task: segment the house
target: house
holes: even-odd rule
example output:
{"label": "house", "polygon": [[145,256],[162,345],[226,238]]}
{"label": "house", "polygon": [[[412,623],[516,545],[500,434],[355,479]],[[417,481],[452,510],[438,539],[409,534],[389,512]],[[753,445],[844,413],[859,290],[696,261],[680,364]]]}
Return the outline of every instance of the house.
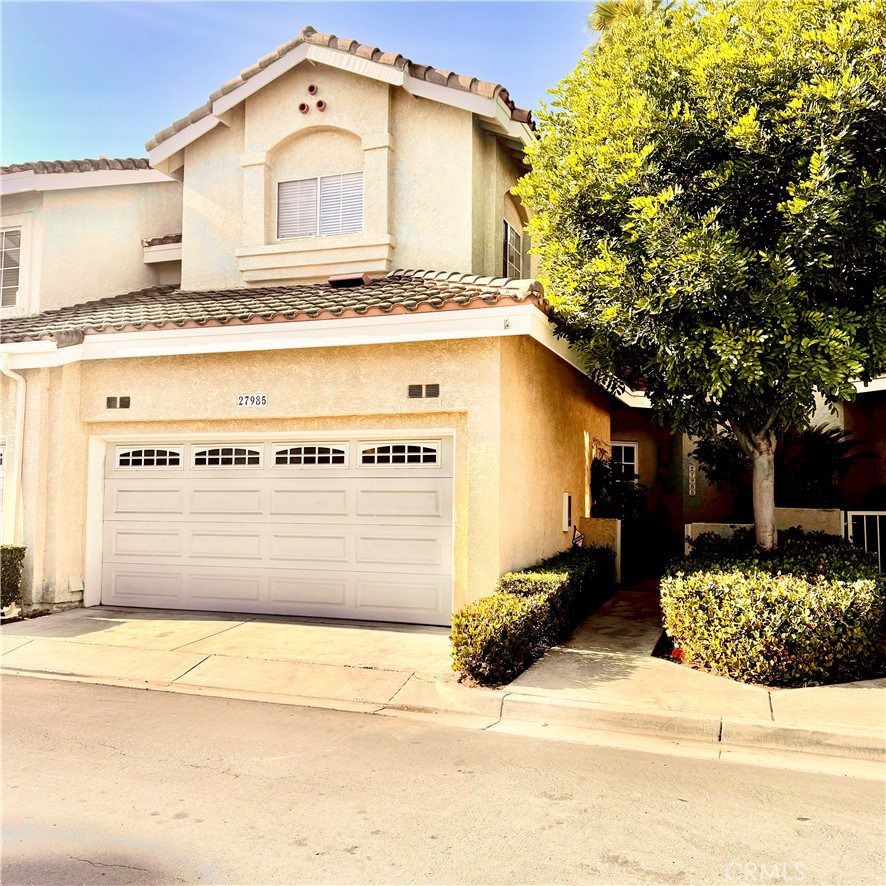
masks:
{"label": "house", "polygon": [[570,545],[575,523],[590,517],[589,471],[597,446],[609,444],[612,399],[587,378],[548,322],[543,289],[533,278],[523,208],[509,192],[523,171],[523,150],[533,137],[532,119],[500,86],[413,62],[404,56],[304,28],[299,36],[225,84],[202,105],[148,142],[149,161],[90,161],[58,167],[29,164],[3,169],[3,187],[22,187],[3,207],[4,261],[20,275],[2,319],[2,408],[5,443],[4,540],[26,543],[26,602],[38,607],[81,603],[449,624],[452,611],[491,592],[499,576]]}

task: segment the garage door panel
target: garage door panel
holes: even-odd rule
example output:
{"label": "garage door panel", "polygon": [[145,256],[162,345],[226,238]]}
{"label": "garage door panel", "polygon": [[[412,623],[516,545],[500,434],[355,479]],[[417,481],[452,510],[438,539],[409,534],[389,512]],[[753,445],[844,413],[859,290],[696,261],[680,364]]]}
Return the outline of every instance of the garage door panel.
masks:
{"label": "garage door panel", "polygon": [[304,517],[333,517],[348,516],[350,512],[349,490],[341,486],[322,488],[299,487],[291,481],[283,481],[270,492],[270,514],[276,517],[284,515]]}
{"label": "garage door panel", "polygon": [[447,573],[449,553],[446,534],[429,527],[424,531],[405,531],[406,527],[373,527],[358,533],[356,541],[356,554],[355,561],[358,566],[371,566],[384,564],[395,567],[446,567]]}
{"label": "garage door panel", "polygon": [[179,528],[167,528],[159,527],[154,524],[140,524],[139,523],[106,524],[105,535],[105,558],[120,559],[147,557],[179,558],[184,555],[184,531]]}
{"label": "garage door panel", "polygon": [[148,483],[143,477],[137,481],[129,480],[113,480],[108,482],[105,498],[105,517],[118,519],[127,518],[144,519],[144,515],[183,515],[185,511],[185,498],[180,479],[173,486],[169,481],[163,482]]}
{"label": "garage door panel", "polygon": [[263,532],[258,530],[250,532],[230,532],[219,528],[210,530],[192,530],[189,535],[189,554],[195,558],[232,559],[252,559],[261,560],[263,556]]}
{"label": "garage door panel", "polygon": [[254,573],[233,572],[219,569],[202,570],[197,568],[190,568],[186,570],[184,586],[186,601],[198,604],[198,608],[202,608],[204,604],[222,604],[228,608],[235,606],[237,611],[253,611],[262,600],[265,577]]}
{"label": "garage door panel", "polygon": [[360,488],[357,493],[356,516],[361,517],[386,516],[403,517],[419,517],[443,519],[447,516],[441,482],[432,486],[422,484],[417,487],[396,489],[384,488]]}
{"label": "garage door panel", "polygon": [[[177,567],[151,567],[128,566],[106,563],[103,568],[103,603],[127,606],[139,606],[152,605],[158,607],[175,608],[182,605],[183,591],[183,575]],[[148,599],[153,602],[147,604]]]}
{"label": "garage door panel", "polygon": [[404,620],[404,615],[417,623],[438,624],[449,624],[449,617],[440,613],[445,610],[444,602],[449,596],[449,584],[447,580],[430,578],[411,578],[391,576],[382,579],[359,577],[355,583],[355,607],[358,618],[381,620],[391,620],[393,613],[397,613],[397,620]]}
{"label": "garage door panel", "polygon": [[202,515],[264,515],[266,508],[264,490],[258,487],[246,488],[238,488],[219,481],[217,485],[191,489],[187,507],[191,514]]}
{"label": "garage door panel", "polygon": [[287,611],[303,606],[317,607],[319,606],[334,607],[340,612],[348,607],[348,593],[351,582],[348,578],[337,576],[333,578],[310,576],[301,577],[276,575],[269,578],[269,602],[272,606],[285,607]]}
{"label": "garage door panel", "polygon": [[332,534],[320,534],[307,532],[275,531],[270,535],[270,545],[269,560],[281,566],[287,561],[290,565],[311,564],[311,568],[317,568],[323,564],[343,564],[348,562],[351,537],[343,532]]}

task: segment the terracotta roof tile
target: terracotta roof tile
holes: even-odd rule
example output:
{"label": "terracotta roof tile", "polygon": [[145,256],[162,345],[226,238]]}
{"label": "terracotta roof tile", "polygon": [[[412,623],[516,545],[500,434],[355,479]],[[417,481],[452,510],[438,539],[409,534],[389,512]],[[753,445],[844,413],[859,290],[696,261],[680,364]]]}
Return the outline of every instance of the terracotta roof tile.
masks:
{"label": "terracotta roof tile", "polygon": [[141,242],[143,247],[150,247],[162,245],[173,244],[182,242],[182,233],[175,233],[153,238],[143,238]]}
{"label": "terracotta roof tile", "polygon": [[65,173],[76,173],[109,170],[136,170],[151,169],[148,158],[102,158],[97,159],[38,161],[10,165],[0,167],[0,173],[7,174],[30,171],[36,174]]}
{"label": "terracotta roof tile", "polygon": [[228,290],[182,291],[173,286],[159,286],[20,318],[6,319],[0,331],[0,342],[19,342],[52,338],[61,344],[78,342],[84,334],[149,329],[164,329],[297,320],[477,307],[528,300],[544,306],[543,289],[536,281],[413,270],[397,270],[368,284],[351,288],[335,288],[325,283]]}
{"label": "terracotta roof tile", "polygon": [[305,26],[296,38],[285,43],[212,93],[206,103],[158,133],[145,146],[150,151],[192,123],[210,114],[213,102],[242,85],[249,79],[302,44],[308,43],[318,46],[328,47],[405,71],[415,78],[478,94],[486,98],[500,98],[509,110],[511,118],[534,127],[530,110],[517,107],[502,85],[416,63],[398,53],[383,52],[376,47],[328,34],[320,34],[310,26]]}

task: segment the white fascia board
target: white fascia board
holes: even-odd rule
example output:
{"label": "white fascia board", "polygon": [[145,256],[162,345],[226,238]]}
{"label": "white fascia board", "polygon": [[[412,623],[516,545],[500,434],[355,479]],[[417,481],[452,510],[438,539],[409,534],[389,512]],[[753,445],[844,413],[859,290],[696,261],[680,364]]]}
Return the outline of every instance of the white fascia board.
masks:
{"label": "white fascia board", "polygon": [[149,153],[149,162],[154,168],[203,135],[211,130],[221,122],[216,116],[210,114],[181,130],[152,149]]}
{"label": "white fascia board", "polygon": [[308,55],[308,44],[303,44],[285,55],[248,79],[240,86],[213,102],[212,109],[212,114],[217,117],[239,104],[251,95],[294,67],[304,60]]}
{"label": "white fascia board", "polygon": [[152,169],[139,169],[135,170],[99,170],[88,172],[69,172],[36,174],[31,172],[29,177],[8,181],[13,176],[7,175],[2,177],[2,194],[7,195],[21,192],[65,190],[113,186],[169,182],[174,180],[160,171]]}
{"label": "white fascia board", "polygon": [[143,247],[143,257],[144,263],[150,263],[170,261],[182,261],[182,242],[177,243],[161,244],[151,246],[147,246]]}
{"label": "white fascia board", "polygon": [[6,195],[36,190],[35,183],[36,174],[31,170],[26,170],[21,172],[4,174],[0,178],[0,194]]}
{"label": "white fascia board", "polygon": [[12,370],[58,366],[81,360],[150,358],[160,356],[242,352],[477,338],[516,335],[530,335],[580,369],[579,364],[563,341],[554,336],[547,318],[537,306],[528,303],[519,305],[384,316],[283,322],[221,327],[180,329],[86,335],[82,344],[59,349],[50,341],[4,344]]}
{"label": "white fascia board", "polygon": [[886,391],[886,375],[877,378],[866,384],[860,381],[854,382],[857,391],[862,394],[882,391]]}

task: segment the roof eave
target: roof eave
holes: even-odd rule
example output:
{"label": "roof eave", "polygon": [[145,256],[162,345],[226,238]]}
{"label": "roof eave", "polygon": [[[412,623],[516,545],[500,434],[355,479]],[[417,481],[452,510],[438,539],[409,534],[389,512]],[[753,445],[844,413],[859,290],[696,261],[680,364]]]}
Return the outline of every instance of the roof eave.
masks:
{"label": "roof eave", "polygon": [[288,52],[239,85],[227,91],[224,86],[210,97],[208,103],[172,125],[173,133],[159,142],[156,137],[146,144],[151,166],[167,172],[168,161],[181,150],[224,121],[222,116],[265,86],[306,60],[365,76],[390,85],[401,86],[412,95],[469,111],[487,120],[500,131],[503,136],[527,146],[535,138],[531,126],[512,117],[510,109],[500,94],[490,97],[443,84],[434,83],[410,75],[407,70],[356,56],[348,52],[327,47],[304,43]]}

